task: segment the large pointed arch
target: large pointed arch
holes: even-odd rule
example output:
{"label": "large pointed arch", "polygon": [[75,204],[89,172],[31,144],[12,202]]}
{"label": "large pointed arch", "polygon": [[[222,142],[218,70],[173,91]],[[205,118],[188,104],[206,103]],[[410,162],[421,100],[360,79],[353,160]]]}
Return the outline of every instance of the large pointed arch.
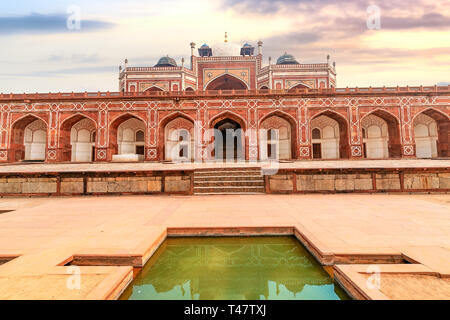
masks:
{"label": "large pointed arch", "polygon": [[[120,125],[125,122],[131,119],[136,119],[142,122],[144,129],[142,130],[144,133],[144,142],[147,134],[147,130],[145,129],[147,125],[146,120],[136,114],[128,112],[117,116],[110,122],[109,129],[109,142],[108,155],[109,159],[113,159],[113,155],[117,155],[119,152],[119,143],[118,130]],[[145,155],[145,150],[144,153]]]}
{"label": "large pointed arch", "polygon": [[[337,112],[332,110],[325,110],[320,112],[312,117],[311,121],[321,116],[325,116],[330,118],[334,120],[338,123],[339,127],[339,157],[342,159],[346,159],[350,158],[350,151],[349,132],[349,128],[347,119],[343,116]],[[312,136],[312,128],[310,128],[310,136]]]}
{"label": "large pointed arch", "polygon": [[231,111],[227,110],[218,114],[212,118],[209,122],[208,128],[210,129],[210,133],[214,132],[214,134],[210,134],[209,139],[210,143],[215,145],[215,148],[217,145],[215,139],[216,134],[214,130],[217,125],[222,122],[229,120],[233,121],[239,126],[242,131],[241,132],[240,148],[242,148],[242,156],[244,159],[248,159],[248,138],[246,134],[247,126],[245,119],[239,115]]}
{"label": "large pointed arch", "polygon": [[[26,157],[25,134],[25,129],[30,125],[39,120],[45,127],[45,138],[48,134],[48,124],[46,120],[39,116],[34,114],[27,114],[13,121],[11,128],[10,143],[9,161],[14,162],[24,160]],[[45,150],[47,148],[45,145]]]}
{"label": "large pointed arch", "polygon": [[[180,111],[176,111],[168,115],[162,119],[159,123],[158,147],[159,159],[166,159],[167,150],[166,141],[167,141],[166,130],[166,126],[173,121],[179,118],[187,121],[192,124],[193,129],[195,125],[195,120],[186,113]],[[195,150],[191,150],[192,154]],[[190,137],[193,139],[196,137]],[[193,145],[191,148],[193,149]]]}
{"label": "large pointed arch", "polygon": [[163,88],[157,85],[152,85],[152,86],[144,90],[144,92],[157,92],[166,91]]}
{"label": "large pointed arch", "polygon": [[414,125],[418,116],[423,114],[431,118],[436,122],[437,128],[437,147],[437,157],[450,157],[450,116],[440,111],[430,107],[420,112],[414,116],[412,122],[414,127]]}
{"label": "large pointed arch", "polygon": [[294,91],[298,89],[313,89],[312,87],[304,83],[298,83],[296,84],[295,84],[288,88],[288,91]]}
{"label": "large pointed arch", "polygon": [[388,150],[389,158],[401,158],[402,154],[401,149],[401,141],[400,126],[400,122],[397,116],[388,111],[383,109],[378,108],[364,115],[360,120],[361,122],[370,115],[374,115],[380,118],[385,121],[388,127]]}
{"label": "large pointed arch", "polygon": [[246,120],[241,116],[231,111],[227,110],[220,113],[211,118],[209,122],[209,126],[207,126],[211,129],[215,128],[214,127],[218,122],[228,118],[237,122],[245,132],[246,128],[247,130]]}
{"label": "large pointed arch", "polygon": [[274,111],[270,112],[263,117],[258,121],[258,137],[259,137],[258,141],[261,141],[260,132],[261,134],[261,127],[264,122],[269,119],[273,117],[279,117],[285,120],[289,123],[290,127],[290,159],[294,159],[297,158],[297,136],[298,132],[297,121],[293,116],[286,112],[279,110]]}
{"label": "large pointed arch", "polygon": [[[73,157],[73,143],[71,135],[72,128],[77,124],[85,119],[90,125],[90,139],[89,144],[95,144],[94,138],[96,138],[97,122],[91,117],[82,113],[77,113],[62,121],[60,128],[59,140],[60,160],[63,161],[71,161]],[[90,150],[86,150],[92,155],[85,161],[92,161],[92,156],[95,155],[95,151],[89,146]]]}
{"label": "large pointed arch", "polygon": [[247,83],[235,76],[227,73],[228,74],[224,74],[217,76],[218,77],[212,79],[205,84],[205,90],[244,90],[249,89],[249,87]]}

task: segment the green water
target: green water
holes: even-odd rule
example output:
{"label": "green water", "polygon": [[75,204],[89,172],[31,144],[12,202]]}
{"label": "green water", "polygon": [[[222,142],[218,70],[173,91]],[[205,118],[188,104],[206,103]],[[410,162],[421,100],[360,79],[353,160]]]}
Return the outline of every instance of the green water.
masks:
{"label": "green water", "polygon": [[333,300],[348,299],[348,297],[307,250],[294,237],[247,237],[243,238],[169,238],[152,257],[120,299],[141,300],[256,300],[274,299],[291,300]]}

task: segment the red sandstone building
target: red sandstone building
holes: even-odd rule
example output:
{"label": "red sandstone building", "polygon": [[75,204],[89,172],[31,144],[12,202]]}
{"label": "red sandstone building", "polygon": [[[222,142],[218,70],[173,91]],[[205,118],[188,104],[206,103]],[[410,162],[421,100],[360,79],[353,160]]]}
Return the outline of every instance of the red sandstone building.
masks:
{"label": "red sandstone building", "polygon": [[199,160],[222,159],[226,153],[233,158],[250,160],[275,159],[339,159],[434,158],[450,156],[450,87],[336,88],[335,63],[300,64],[292,55],[285,53],[273,64],[262,66],[262,42],[258,42],[257,49],[247,43],[240,47],[227,42],[214,48],[203,44],[196,53],[192,42],[190,68],[185,67],[183,60],[180,67],[170,56],[162,57],[154,67],[129,67],[127,60],[119,75],[119,92],[24,94],[0,94],[0,162],[38,161],[55,162]]}

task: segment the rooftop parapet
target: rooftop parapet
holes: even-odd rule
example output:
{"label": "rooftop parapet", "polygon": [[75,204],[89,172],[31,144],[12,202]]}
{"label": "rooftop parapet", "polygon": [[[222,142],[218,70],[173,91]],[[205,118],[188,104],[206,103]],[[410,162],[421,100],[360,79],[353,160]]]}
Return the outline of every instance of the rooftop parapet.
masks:
{"label": "rooftop parapet", "polygon": [[218,90],[196,91],[175,91],[171,92],[161,91],[129,92],[85,92],[55,93],[25,93],[21,94],[9,93],[0,93],[0,102],[6,102],[19,101],[27,103],[33,100],[90,100],[111,98],[115,99],[141,97],[179,98],[200,97],[229,96],[299,96],[330,95],[328,96],[353,95],[373,95],[388,94],[392,95],[407,94],[450,94],[450,85],[448,86],[417,86],[395,87],[337,88],[320,88],[314,89],[306,88],[286,90],[272,90],[268,89],[254,90]]}

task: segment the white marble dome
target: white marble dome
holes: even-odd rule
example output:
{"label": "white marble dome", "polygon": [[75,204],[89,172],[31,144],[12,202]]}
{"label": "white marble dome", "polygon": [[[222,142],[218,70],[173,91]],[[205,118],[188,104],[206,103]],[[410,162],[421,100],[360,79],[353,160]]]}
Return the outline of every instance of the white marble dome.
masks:
{"label": "white marble dome", "polygon": [[213,56],[239,56],[241,47],[240,45],[230,42],[223,42],[212,46],[212,52]]}

